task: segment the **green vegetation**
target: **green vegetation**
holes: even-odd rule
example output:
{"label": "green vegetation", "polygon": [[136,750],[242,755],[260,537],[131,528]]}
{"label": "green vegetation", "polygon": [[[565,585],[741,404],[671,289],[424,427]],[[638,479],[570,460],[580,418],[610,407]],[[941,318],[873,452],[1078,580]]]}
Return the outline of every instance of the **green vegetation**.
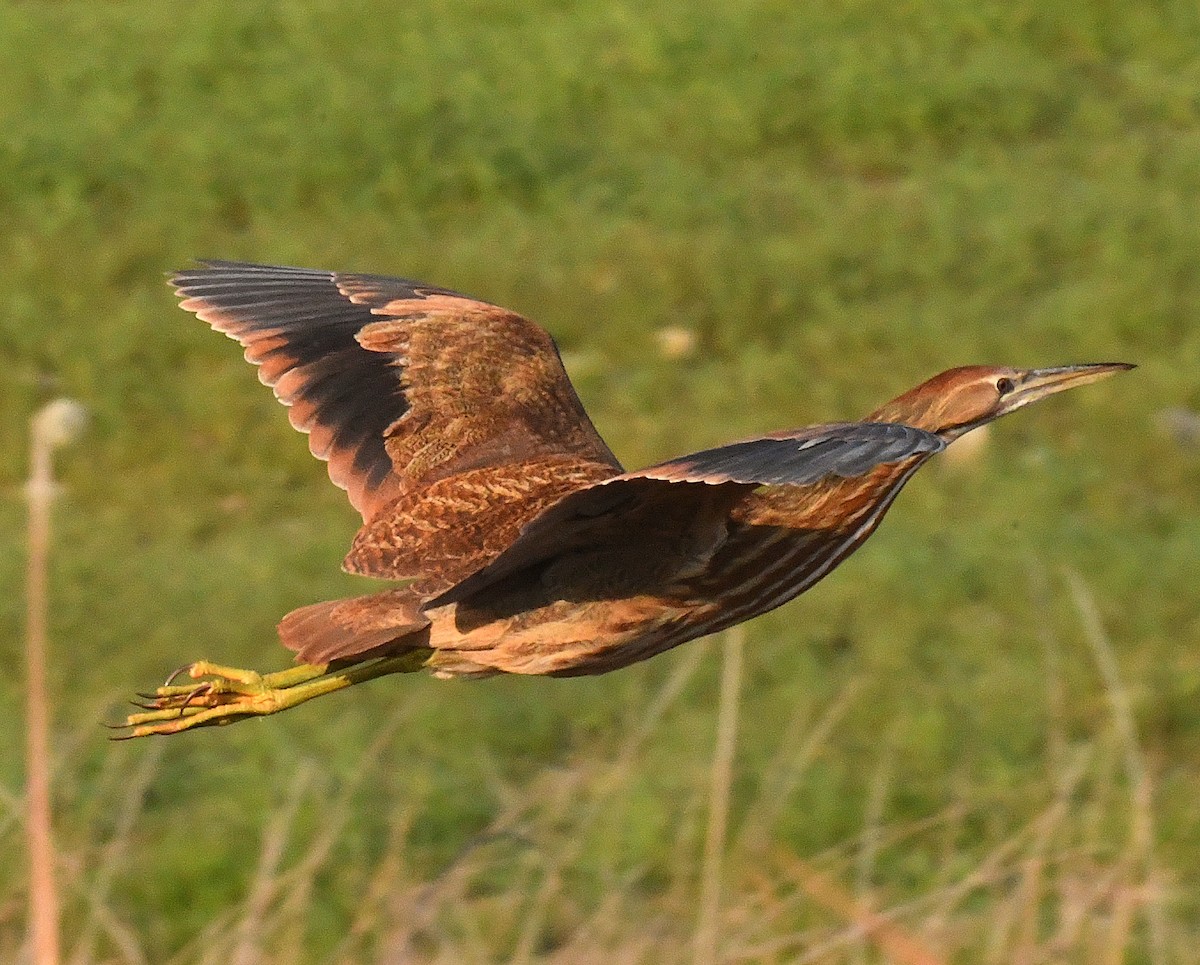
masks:
{"label": "green vegetation", "polygon": [[[686,959],[695,916],[720,657],[700,643],[615,675],[575,681],[390,679],[265,721],[153,743],[108,744],[94,722],[120,713],[119,700],[195,657],[272,670],[285,662],[273,625],[289,608],[368,585],[336,570],[357,518],[230,343],[175,308],[161,275],[197,255],[406,274],[508,304],[553,330],[599,429],[629,466],[767,429],[855,416],[951,364],[1134,360],[1138,371],[1003,420],[975,460],[922,472],[873,541],[812,594],[748,628],[724,899],[726,951],[755,960],[873,961],[880,951],[830,939],[849,926],[805,871],[811,866],[956,961],[1012,960],[1026,946],[1061,961],[1086,961],[1116,935],[1129,940],[1129,961],[1193,961],[1200,933],[1200,712],[1200,454],[1155,427],[1161,409],[1200,407],[1200,15],[1192,4],[781,2],[291,3],[146,2],[0,5],[0,113],[0,627],[12,669],[20,666],[24,455],[29,414],[53,394],[81,398],[95,419],[88,439],[63,457],[52,584],[58,826],[69,950],[84,941],[83,961],[196,962],[265,941],[270,961],[386,961],[384,944],[445,961],[529,957]],[[0,835],[8,855],[20,851],[20,677],[0,679]],[[0,870],[0,958],[11,960],[23,937],[23,863]],[[1110,645],[1134,712],[1138,746],[1127,746],[1090,644]],[[695,333],[694,354],[668,359],[656,335],[669,326]],[[652,734],[635,736],[657,694],[679,676]],[[1152,866],[1130,841],[1141,821],[1154,838]],[[1149,773],[1149,799],[1130,784],[1130,752]],[[1102,635],[1088,634],[1088,598],[1098,606]]]}

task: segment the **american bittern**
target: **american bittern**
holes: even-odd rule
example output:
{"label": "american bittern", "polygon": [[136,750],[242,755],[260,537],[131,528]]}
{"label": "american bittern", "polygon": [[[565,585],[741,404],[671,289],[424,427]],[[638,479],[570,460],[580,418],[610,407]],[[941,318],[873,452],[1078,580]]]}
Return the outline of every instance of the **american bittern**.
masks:
{"label": "american bittern", "polygon": [[1040,398],[1132,367],[1114,362],[1027,370],[976,366],[948,370],[879,408],[864,421],[821,425],[776,433],[684,456],[635,472],[625,472],[586,417],[548,333],[516,313],[453,292],[389,277],[217,262],[172,277],[184,308],[241,343],[311,446],[364,519],[343,566],[350,572],[406,583],[374,594],[302,607],[282,618],[278,634],[300,663],[266,676],[200,661],[185,668],[195,683],[160,687],[124,724],[126,736],[169,733],[271,713],[374,677],[427,668],[440,678],[508,673],[566,676],[606,673],[766,612],[797,596],[831,571],[872,533],[904,484],[925,461],[960,435]]}

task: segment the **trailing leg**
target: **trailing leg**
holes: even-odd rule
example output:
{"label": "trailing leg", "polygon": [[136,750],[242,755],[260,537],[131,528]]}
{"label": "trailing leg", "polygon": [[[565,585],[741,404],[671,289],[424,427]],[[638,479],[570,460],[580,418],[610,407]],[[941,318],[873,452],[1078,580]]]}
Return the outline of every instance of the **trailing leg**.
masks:
{"label": "trailing leg", "polygon": [[431,654],[429,648],[417,648],[395,655],[372,658],[352,663],[300,664],[279,672],[263,675],[253,671],[224,667],[203,660],[190,665],[186,674],[197,682],[192,685],[164,685],[151,694],[141,694],[148,702],[137,704],[145,710],[130,715],[116,727],[121,733],[114,735],[115,739],[174,733],[199,727],[223,725],[248,717],[270,715],[323,695],[389,674],[414,672],[425,668]]}

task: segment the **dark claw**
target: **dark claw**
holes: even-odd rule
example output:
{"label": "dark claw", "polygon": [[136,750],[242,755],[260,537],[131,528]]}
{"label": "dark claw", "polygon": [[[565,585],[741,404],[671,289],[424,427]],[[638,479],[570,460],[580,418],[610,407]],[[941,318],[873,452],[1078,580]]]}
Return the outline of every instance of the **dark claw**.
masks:
{"label": "dark claw", "polygon": [[191,701],[212,689],[212,685],[206,682],[200,684],[184,697],[178,708],[180,717],[182,717],[185,709],[190,705]]}
{"label": "dark claw", "polygon": [[100,725],[113,732],[108,735],[108,740],[113,741],[123,741],[132,739],[135,735],[131,726],[127,724],[113,724],[103,720]]}
{"label": "dark claw", "polygon": [[173,682],[181,675],[186,673],[194,664],[192,663],[187,663],[171,673],[163,684],[164,687],[172,686]]}
{"label": "dark claw", "polygon": [[[145,703],[131,699],[128,703],[133,706],[149,711],[163,709],[156,703]],[[144,696],[139,694],[138,696]]]}

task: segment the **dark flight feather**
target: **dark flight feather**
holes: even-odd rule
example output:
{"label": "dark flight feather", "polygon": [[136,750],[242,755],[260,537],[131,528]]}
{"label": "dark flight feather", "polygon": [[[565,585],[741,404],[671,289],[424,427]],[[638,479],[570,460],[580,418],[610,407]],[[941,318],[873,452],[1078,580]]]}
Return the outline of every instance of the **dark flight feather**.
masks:
{"label": "dark flight feather", "polygon": [[824,425],[737,442],[673,459],[619,478],[645,478],[715,484],[730,482],[763,485],[808,485],[830,476],[849,478],[864,475],[876,466],[924,453],[930,454],[945,448],[946,443],[936,435],[904,424],[863,422]]}

